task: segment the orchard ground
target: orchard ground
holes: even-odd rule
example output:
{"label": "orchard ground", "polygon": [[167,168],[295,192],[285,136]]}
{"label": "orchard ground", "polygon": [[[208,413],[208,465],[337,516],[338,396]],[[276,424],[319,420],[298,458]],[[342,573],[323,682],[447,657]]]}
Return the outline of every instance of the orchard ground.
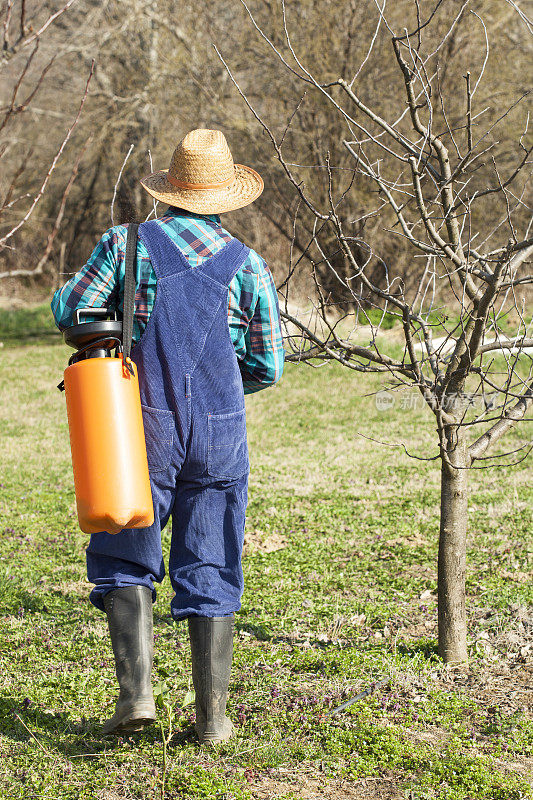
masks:
{"label": "orchard ground", "polygon": [[[439,500],[438,460],[414,460],[400,447],[425,458],[436,456],[435,422],[412,391],[375,396],[384,386],[383,377],[362,376],[332,364],[320,368],[289,365],[279,387],[247,398],[252,468],[244,564],[246,588],[237,628],[229,710],[237,735],[226,745],[202,750],[186,732],[191,723],[190,658],[185,625],[174,625],[169,615],[170,585],[162,584],[154,610],[156,653],[153,678],[159,693],[160,721],[141,736],[101,739],[100,724],[112,710],[116,689],[111,651],[104,617],[89,604],[83,551],[87,543],[76,522],[64,397],[56,390],[68,355],[44,307],[3,313],[0,325],[1,462],[0,487],[0,597],[2,620],[0,687],[0,796],[5,798],[221,800],[312,798],[491,800],[532,798],[533,754],[533,639],[531,557],[533,535],[531,458],[511,468],[472,470],[468,554],[469,672],[445,667],[436,651],[436,566]],[[510,451],[532,436],[530,423],[504,440]],[[341,712],[330,712],[365,690],[373,690]]]}

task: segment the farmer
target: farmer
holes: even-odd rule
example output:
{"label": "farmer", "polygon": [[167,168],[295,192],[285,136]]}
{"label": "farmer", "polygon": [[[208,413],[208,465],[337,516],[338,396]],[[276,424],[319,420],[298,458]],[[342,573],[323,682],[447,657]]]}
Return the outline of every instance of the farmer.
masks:
{"label": "farmer", "polygon": [[[283,370],[283,353],[276,291],[270,272],[262,258],[222,228],[218,214],[247,206],[260,196],[264,182],[253,169],[235,163],[222,132],[202,129],[189,132],[175,149],[169,169],[156,172],[140,181],[149,195],[170,206],[162,216],[139,226],[136,261],[136,291],[133,358],[138,368],[155,519],[153,526],[140,530],[125,530],[115,536],[104,532],[93,534],[87,550],[87,577],[94,585],[89,600],[107,616],[120,690],[114,715],[104,726],[105,734],[139,730],[156,719],[151,679],[153,652],[152,602],[157,598],[154,585],[165,577],[160,534],[172,514],[172,536],[168,572],[174,592],[170,610],[175,621],[187,618],[192,655],[192,674],[196,697],[196,731],[200,742],[217,743],[228,739],[233,729],[226,710],[233,646],[234,613],[239,610],[244,583],[241,565],[249,466],[243,396],[278,382]],[[106,231],[84,267],[53,297],[52,310],[59,329],[72,325],[74,309],[88,307],[122,308],[127,225],[116,226]]]}

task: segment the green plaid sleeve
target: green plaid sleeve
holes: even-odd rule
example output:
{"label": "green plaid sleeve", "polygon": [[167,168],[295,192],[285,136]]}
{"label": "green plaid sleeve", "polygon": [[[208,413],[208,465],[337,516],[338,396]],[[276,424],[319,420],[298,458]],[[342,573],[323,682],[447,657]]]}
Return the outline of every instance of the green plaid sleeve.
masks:
{"label": "green plaid sleeve", "polygon": [[284,356],[278,299],[275,285],[270,271],[261,257],[251,249],[248,259],[234,279],[230,288],[230,330],[239,362],[245,394],[253,393],[276,383],[283,376]]}
{"label": "green plaid sleeve", "polygon": [[116,266],[119,261],[119,250],[125,248],[126,226],[117,226],[108,230],[102,237],[94,249],[85,265],[60,289],[55,292],[51,304],[52,312],[57,326],[62,330],[73,324],[73,314],[76,309],[91,307],[115,309],[117,300]]}

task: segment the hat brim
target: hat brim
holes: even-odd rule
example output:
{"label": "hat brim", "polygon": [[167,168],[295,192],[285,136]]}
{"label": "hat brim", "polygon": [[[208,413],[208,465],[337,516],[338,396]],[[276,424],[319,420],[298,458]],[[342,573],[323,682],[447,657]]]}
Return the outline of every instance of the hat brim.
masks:
{"label": "hat brim", "polygon": [[168,170],[161,170],[153,173],[144,178],[140,182],[147,192],[158,201],[193,212],[201,214],[216,214],[239,209],[255,201],[261,194],[264,188],[264,182],[260,175],[249,167],[235,163],[235,179],[230,186],[219,189],[185,189],[175,187],[167,178]]}

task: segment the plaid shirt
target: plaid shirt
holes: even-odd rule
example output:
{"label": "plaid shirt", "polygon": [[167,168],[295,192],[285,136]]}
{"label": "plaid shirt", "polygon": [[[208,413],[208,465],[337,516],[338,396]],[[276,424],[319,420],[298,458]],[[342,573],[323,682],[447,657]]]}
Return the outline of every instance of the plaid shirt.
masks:
{"label": "plaid shirt", "polygon": [[[229,289],[228,317],[229,329],[240,367],[245,393],[252,393],[275,383],[281,377],[284,361],[277,295],[271,274],[263,259],[251,249],[248,257],[231,282]],[[108,230],[102,237],[85,265],[60,289],[55,292],[51,305],[56,324],[61,330],[73,324],[73,313],[76,308],[103,307],[113,310],[122,309],[124,285],[124,268],[127,226],[119,225]],[[219,251],[233,237],[220,225],[220,218],[215,215],[200,216],[172,207],[157,221],[192,265],[196,266]],[[137,249],[135,311],[133,338],[137,341],[144,330],[154,305],[157,279],[144,244],[139,239]]]}

